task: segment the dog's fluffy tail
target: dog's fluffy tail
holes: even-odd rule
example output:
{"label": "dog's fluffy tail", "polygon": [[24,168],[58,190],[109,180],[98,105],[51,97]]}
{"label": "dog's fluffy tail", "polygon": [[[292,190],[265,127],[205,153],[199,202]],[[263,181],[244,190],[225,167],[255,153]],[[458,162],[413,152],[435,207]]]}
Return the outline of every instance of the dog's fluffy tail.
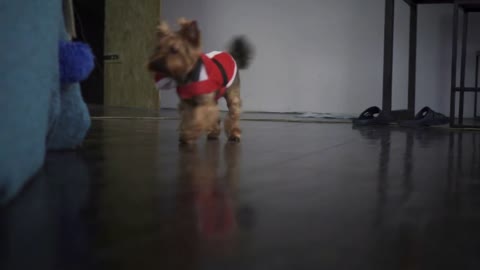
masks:
{"label": "dog's fluffy tail", "polygon": [[253,47],[247,39],[243,36],[238,36],[233,38],[229,45],[228,50],[229,52],[235,60],[239,69],[247,69],[250,63],[253,58],[253,51],[254,53]]}

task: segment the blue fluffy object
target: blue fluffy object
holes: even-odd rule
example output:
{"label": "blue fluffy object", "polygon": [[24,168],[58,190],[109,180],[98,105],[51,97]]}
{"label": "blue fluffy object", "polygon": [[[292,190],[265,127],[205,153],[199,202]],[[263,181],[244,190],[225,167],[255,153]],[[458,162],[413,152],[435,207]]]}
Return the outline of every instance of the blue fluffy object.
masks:
{"label": "blue fluffy object", "polygon": [[94,57],[90,47],[86,44],[81,42],[64,41],[60,41],[59,46],[60,79],[62,83],[73,83],[80,82],[86,79],[90,74],[94,67]]}

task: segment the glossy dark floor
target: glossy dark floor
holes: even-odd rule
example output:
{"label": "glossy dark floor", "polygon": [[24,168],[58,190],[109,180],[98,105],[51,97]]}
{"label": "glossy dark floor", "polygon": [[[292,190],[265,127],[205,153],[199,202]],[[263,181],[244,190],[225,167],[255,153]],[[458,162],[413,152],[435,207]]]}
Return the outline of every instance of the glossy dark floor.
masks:
{"label": "glossy dark floor", "polygon": [[14,203],[0,212],[0,269],[271,269],[480,269],[480,132],[450,132],[443,129],[430,129],[419,131],[392,128],[354,129],[349,124],[315,124],[252,122],[242,122],[245,134],[241,144],[200,141],[197,148],[181,148],[177,147],[176,120],[123,120],[95,120],[83,149],[76,153],[68,152],[49,154],[45,168]]}

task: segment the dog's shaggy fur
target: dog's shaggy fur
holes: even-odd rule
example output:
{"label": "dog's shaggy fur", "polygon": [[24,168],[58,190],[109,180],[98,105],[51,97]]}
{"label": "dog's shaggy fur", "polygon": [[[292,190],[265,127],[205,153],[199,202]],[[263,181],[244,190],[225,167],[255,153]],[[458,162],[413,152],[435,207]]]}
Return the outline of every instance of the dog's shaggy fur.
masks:
{"label": "dog's shaggy fur", "polygon": [[[192,82],[190,77],[202,55],[201,36],[196,21],[181,18],[177,21],[181,28],[177,31],[172,31],[166,23],[162,22],[157,28],[157,42],[153,53],[149,59],[148,68],[152,72],[164,74],[175,81],[178,86],[186,85]],[[193,96],[192,98],[180,98],[179,109],[181,120],[179,128],[180,134],[180,144],[193,144],[205,132],[208,139],[218,139],[221,132],[220,123],[221,123],[217,100],[216,92]],[[240,84],[239,72],[237,71],[232,83],[226,90],[223,95],[226,100],[228,108],[228,115],[224,122],[225,133],[230,141],[240,142],[241,130],[239,126],[239,120],[241,111]],[[228,52],[234,59],[239,70],[247,68],[252,56],[252,48],[244,37],[236,37],[230,44]]]}

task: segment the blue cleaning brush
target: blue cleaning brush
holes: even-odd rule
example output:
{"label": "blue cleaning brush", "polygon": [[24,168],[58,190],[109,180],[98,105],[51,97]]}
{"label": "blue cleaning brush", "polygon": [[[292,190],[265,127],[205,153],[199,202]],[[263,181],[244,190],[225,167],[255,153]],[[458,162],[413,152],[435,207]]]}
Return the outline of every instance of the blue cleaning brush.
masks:
{"label": "blue cleaning brush", "polygon": [[73,83],[80,82],[88,78],[94,67],[94,56],[91,49],[89,45],[85,43],[72,41],[60,41],[59,48],[60,79],[62,83]]}

